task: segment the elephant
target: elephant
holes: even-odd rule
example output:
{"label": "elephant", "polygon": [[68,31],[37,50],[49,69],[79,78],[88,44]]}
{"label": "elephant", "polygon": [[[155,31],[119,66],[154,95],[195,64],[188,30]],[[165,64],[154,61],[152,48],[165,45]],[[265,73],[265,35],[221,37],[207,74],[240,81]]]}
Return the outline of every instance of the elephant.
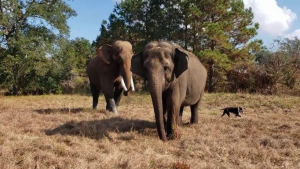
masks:
{"label": "elephant", "polygon": [[147,80],[154,110],[158,135],[161,140],[166,141],[170,139],[178,138],[179,134],[177,128],[182,122],[182,114],[184,106],[190,106],[191,112],[191,117],[190,122],[194,124],[198,123],[198,107],[204,92],[207,76],[207,71],[198,58],[193,54],[185,50],[178,45],[175,45],[168,42],[160,42],[154,41],[147,44],[141,52],[133,56],[131,66],[131,72]]}
{"label": "elephant", "polygon": [[131,88],[134,92],[134,85],[132,77],[132,72],[130,71],[131,65],[131,60],[133,55],[132,46],[130,42],[124,41],[115,41],[112,45],[106,44],[96,49],[96,56],[92,58],[89,62],[87,66],[87,73],[89,78],[91,91],[93,98],[93,109],[97,108],[100,90],[102,91],[105,97],[106,103],[106,110],[111,111],[118,115],[117,107],[121,99],[122,93],[126,96]]}

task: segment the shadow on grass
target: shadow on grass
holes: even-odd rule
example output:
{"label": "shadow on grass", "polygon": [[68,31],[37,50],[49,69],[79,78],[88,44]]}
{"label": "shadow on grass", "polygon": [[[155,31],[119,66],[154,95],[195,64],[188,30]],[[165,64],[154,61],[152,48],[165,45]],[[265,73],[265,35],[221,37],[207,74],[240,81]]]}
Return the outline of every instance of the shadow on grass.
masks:
{"label": "shadow on grass", "polygon": [[41,109],[33,110],[36,112],[40,114],[45,114],[60,113],[79,113],[84,111],[85,110],[87,109],[81,108],[74,108],[68,109],[70,108],[64,108],[52,109],[48,108],[50,109]]}
{"label": "shadow on grass", "polygon": [[142,120],[126,119],[119,117],[115,117],[107,119],[90,121],[72,122],[72,121],[57,127],[53,129],[45,130],[46,135],[53,135],[58,134],[65,135],[82,136],[94,139],[101,139],[105,137],[109,137],[110,138],[109,132],[125,133],[127,132],[136,131],[139,133],[144,134],[142,135],[156,134],[156,130],[155,129],[156,127],[155,122],[153,122]]}

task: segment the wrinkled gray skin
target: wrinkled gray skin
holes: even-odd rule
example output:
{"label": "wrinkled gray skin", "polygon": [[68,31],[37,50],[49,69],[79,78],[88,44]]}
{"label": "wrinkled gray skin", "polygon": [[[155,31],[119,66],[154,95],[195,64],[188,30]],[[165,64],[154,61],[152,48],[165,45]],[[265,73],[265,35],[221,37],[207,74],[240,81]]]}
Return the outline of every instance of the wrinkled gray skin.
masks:
{"label": "wrinkled gray skin", "polygon": [[167,137],[171,139],[177,137],[177,124],[181,125],[182,121],[182,112],[184,106],[190,106],[191,110],[191,117],[190,122],[194,124],[198,122],[198,107],[204,92],[205,84],[206,84],[207,72],[205,68],[196,56],[191,53],[184,50],[179,46],[164,42],[150,42],[145,47],[143,51],[133,56],[131,71],[136,74],[146,79],[147,79],[154,109],[158,134],[160,139],[166,142]]}
{"label": "wrinkled gray skin", "polygon": [[106,110],[112,111],[116,114],[118,114],[117,107],[120,101],[122,93],[124,89],[121,84],[121,80],[123,77],[125,86],[127,87],[127,91],[124,92],[124,95],[127,95],[129,90],[131,87],[132,73],[130,70],[131,64],[131,60],[133,55],[132,46],[129,42],[125,41],[117,41],[110,45],[104,45],[97,49],[97,55],[89,61],[87,68],[87,72],[90,82],[91,91],[93,96],[93,108],[96,109],[98,103],[98,99],[100,90],[103,92],[106,100]]}

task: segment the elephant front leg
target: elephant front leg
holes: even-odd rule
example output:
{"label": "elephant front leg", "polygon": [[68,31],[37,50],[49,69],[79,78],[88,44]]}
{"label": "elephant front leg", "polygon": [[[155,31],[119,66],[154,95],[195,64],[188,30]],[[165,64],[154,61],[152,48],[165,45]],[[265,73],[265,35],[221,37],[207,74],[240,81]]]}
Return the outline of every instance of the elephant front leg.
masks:
{"label": "elephant front leg", "polygon": [[113,78],[111,78],[107,77],[109,78],[105,81],[101,81],[102,89],[103,92],[106,100],[106,110],[109,111],[113,111],[117,116],[118,114],[117,107],[116,103],[114,99],[114,89]]}
{"label": "elephant front leg", "polygon": [[180,107],[179,103],[179,99],[180,98],[176,97],[176,93],[174,96],[174,93],[171,99],[169,99],[167,114],[168,112],[167,125],[167,136],[169,139],[173,139],[180,138],[179,128],[178,127],[179,111]]}
{"label": "elephant front leg", "polygon": [[118,114],[117,106],[113,97],[111,93],[111,97],[110,95],[105,95],[106,103],[107,103],[106,108],[107,111],[111,111],[115,113],[117,116]]}
{"label": "elephant front leg", "polygon": [[114,98],[116,106],[119,106],[120,101],[122,96],[123,90],[122,88],[115,87],[114,96]]}
{"label": "elephant front leg", "polygon": [[113,99],[109,99],[109,103],[111,107],[113,112],[117,115],[118,115],[118,112],[117,107],[115,103],[115,100]]}
{"label": "elephant front leg", "polygon": [[175,139],[180,137],[179,129],[177,123],[178,123],[179,115],[179,107],[175,107],[168,109],[167,128],[167,137],[170,139]]}

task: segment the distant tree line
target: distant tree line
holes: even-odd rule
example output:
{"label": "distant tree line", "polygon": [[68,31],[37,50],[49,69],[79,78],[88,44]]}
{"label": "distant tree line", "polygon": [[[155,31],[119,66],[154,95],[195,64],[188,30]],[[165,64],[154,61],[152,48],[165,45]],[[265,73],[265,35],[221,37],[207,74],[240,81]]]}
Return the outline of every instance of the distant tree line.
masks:
{"label": "distant tree line", "polygon": [[34,94],[57,93],[68,92],[77,85],[83,85],[86,80],[81,76],[85,76],[85,67],[86,63],[92,54],[92,47],[88,40],[82,38],[78,38],[74,40],[68,40],[69,28],[67,24],[67,19],[76,16],[76,12],[72,9],[62,0],[8,0],[1,1],[0,12],[0,87],[11,94]]}
{"label": "distant tree line", "polygon": [[[259,23],[253,23],[253,13],[251,8],[246,9],[242,0],[216,0],[212,1],[204,0],[175,0],[171,1],[163,0],[125,0],[115,6],[113,13],[109,16],[108,20],[104,20],[101,25],[100,33],[95,42],[95,46],[100,46],[106,43],[110,43],[118,39],[130,41],[133,44],[135,52],[139,52],[147,42],[156,40],[159,41],[164,40],[179,44],[186,49],[192,51],[205,65],[209,71],[208,82],[207,87],[210,87],[209,91],[222,92],[250,92],[275,93],[279,83],[292,89],[297,85],[297,71],[299,67],[299,62],[298,47],[299,39],[289,40],[290,39],[276,40],[277,49],[275,53],[273,49],[270,50],[263,46],[262,41],[254,39],[257,34]],[[278,64],[275,60],[282,63]]]}
{"label": "distant tree line", "polygon": [[91,45],[87,39],[81,38],[69,40],[69,28],[66,20],[76,16],[76,12],[72,9],[62,0],[8,0],[0,2],[0,88],[10,94],[36,94],[59,93],[75,93],[88,91],[88,81],[86,77],[85,68],[88,61],[93,55],[96,48],[104,44],[111,43],[116,40],[126,40],[132,43],[135,52],[142,50],[145,44],[151,41],[158,40],[168,41],[179,44],[186,49],[192,51],[202,61],[209,71],[208,87],[215,92],[249,92],[276,93],[279,89],[300,90],[299,83],[299,68],[300,40],[296,38],[292,40],[284,39],[274,41],[274,48],[268,49],[262,45],[262,41],[254,39],[260,24],[252,22],[253,18],[252,8],[246,9],[242,0],[216,0],[212,1],[204,0],[124,0],[116,5],[108,20],[101,21],[100,34]]}

